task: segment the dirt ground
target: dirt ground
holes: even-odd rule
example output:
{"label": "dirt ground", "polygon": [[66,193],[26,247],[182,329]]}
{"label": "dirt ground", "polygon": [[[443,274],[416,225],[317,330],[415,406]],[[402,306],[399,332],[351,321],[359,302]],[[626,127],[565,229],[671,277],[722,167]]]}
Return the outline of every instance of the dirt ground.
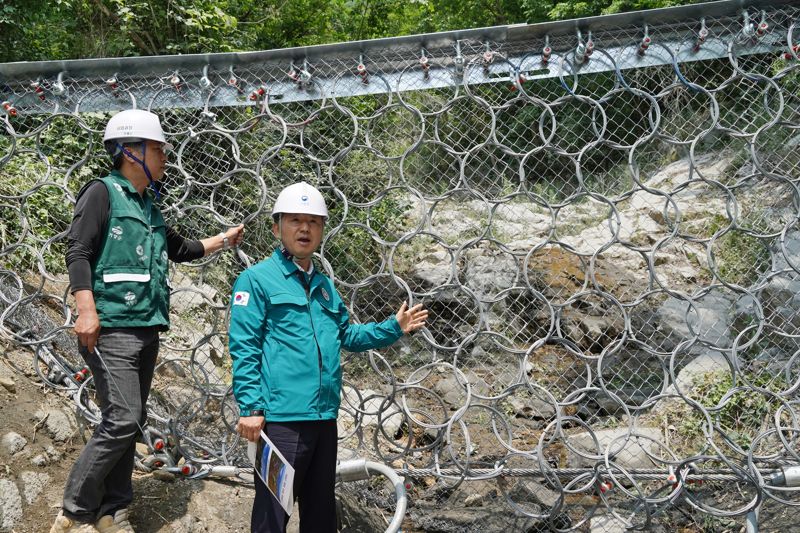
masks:
{"label": "dirt ground", "polygon": [[[0,480],[5,479],[16,483],[22,495],[22,518],[14,523],[10,529],[3,529],[3,517],[0,515],[0,531],[10,531],[16,533],[39,533],[48,531],[53,520],[60,508],[65,479],[83,447],[84,440],[78,427],[67,440],[58,441],[53,438],[37,416],[37,412],[50,409],[71,409],[71,401],[61,394],[41,385],[31,366],[32,354],[28,351],[0,345],[0,375],[13,380],[14,393],[0,386],[0,436],[14,432],[27,439],[24,449],[10,456],[4,446],[0,451]],[[245,484],[227,481],[177,479],[169,483],[156,479],[150,474],[134,472],[135,499],[131,509],[131,521],[136,531],[142,533],[189,532],[237,532],[248,531],[253,488]],[[31,492],[21,479],[22,472],[31,472],[48,476],[39,493]],[[48,456],[47,464],[37,467],[31,460],[38,455]],[[28,495],[36,495],[32,502],[26,501]]]}
{"label": "dirt ground", "polygon": [[[0,437],[14,431],[27,441],[25,448],[11,455],[0,445],[0,483],[10,481],[18,487],[22,496],[22,518],[15,521],[11,527],[4,527],[5,516],[0,508],[0,531],[15,533],[38,533],[47,531],[60,507],[64,482],[85,441],[77,427],[65,440],[56,440],[41,419],[41,411],[56,409],[71,410],[72,402],[64,395],[43,386],[33,371],[31,351],[0,344],[0,377],[13,380],[13,392],[0,385]],[[222,480],[194,480],[178,479],[168,482],[157,479],[150,474],[135,472],[134,477],[135,500],[131,507],[131,521],[137,533],[156,533],[247,532],[254,489],[246,484]],[[460,500],[453,501],[439,500],[412,488],[409,494],[412,514],[418,514],[431,505],[431,517],[445,507],[472,525],[467,530],[472,531],[485,520],[486,513],[491,507],[490,497],[478,508],[459,508]],[[793,508],[767,502],[761,513],[760,532],[800,532]],[[678,530],[687,533],[727,531],[731,533],[743,531],[743,518],[720,519],[693,513],[693,519],[677,521],[686,523]],[[435,519],[414,523],[409,516],[404,525],[404,531],[456,531],[449,528],[419,528],[421,524],[435,523]],[[23,480],[23,473],[48,476],[40,489],[32,492]],[[497,514],[509,513],[504,520],[510,523],[514,518],[505,505],[496,509]],[[32,461],[38,456],[47,456],[46,464],[38,466]],[[457,521],[451,516],[440,513],[443,524],[444,518],[451,525]],[[381,529],[357,527],[349,531],[377,531]],[[290,533],[297,531],[296,520],[290,523]],[[480,514],[472,522],[467,511]],[[666,532],[663,525],[650,531]],[[483,531],[501,531],[489,525]],[[525,530],[512,525],[507,531]],[[373,509],[367,514],[379,516],[379,512]],[[588,527],[582,526],[580,531],[589,531]],[[5,496],[0,493],[0,504]]]}

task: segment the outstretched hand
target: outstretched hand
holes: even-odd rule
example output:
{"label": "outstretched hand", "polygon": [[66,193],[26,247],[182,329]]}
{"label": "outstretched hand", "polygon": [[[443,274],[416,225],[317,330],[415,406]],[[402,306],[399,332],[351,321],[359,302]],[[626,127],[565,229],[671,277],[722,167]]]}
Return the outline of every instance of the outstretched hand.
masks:
{"label": "outstretched hand", "polygon": [[425,322],[428,316],[428,311],[423,309],[422,304],[418,304],[411,308],[408,308],[408,303],[404,302],[401,306],[396,315],[396,318],[403,332],[407,334],[425,326]]}
{"label": "outstretched hand", "polygon": [[244,226],[245,225],[241,224],[237,226],[229,229],[224,233],[229,240],[229,242],[231,247],[236,247],[242,242],[244,234]]}

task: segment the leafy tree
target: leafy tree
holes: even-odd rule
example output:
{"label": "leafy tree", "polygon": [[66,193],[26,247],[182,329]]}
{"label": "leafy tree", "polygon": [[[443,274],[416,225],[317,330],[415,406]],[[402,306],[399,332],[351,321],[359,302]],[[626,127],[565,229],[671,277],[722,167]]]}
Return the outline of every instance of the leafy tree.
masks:
{"label": "leafy tree", "polygon": [[148,0],[5,0],[0,7],[0,62],[187,53],[203,53],[280,48],[526,22],[530,23],[692,3],[698,0],[569,0],[558,2],[551,0],[417,0],[413,1],[379,0],[174,0],[167,2]]}

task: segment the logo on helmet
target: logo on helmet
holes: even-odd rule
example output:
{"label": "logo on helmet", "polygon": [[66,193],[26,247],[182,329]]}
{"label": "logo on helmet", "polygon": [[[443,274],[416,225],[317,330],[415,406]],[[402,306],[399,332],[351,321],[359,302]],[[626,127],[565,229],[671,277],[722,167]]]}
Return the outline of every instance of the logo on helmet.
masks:
{"label": "logo on helmet", "polygon": [[309,202],[309,196],[307,195],[302,195],[301,198],[301,202],[305,204],[308,204]]}

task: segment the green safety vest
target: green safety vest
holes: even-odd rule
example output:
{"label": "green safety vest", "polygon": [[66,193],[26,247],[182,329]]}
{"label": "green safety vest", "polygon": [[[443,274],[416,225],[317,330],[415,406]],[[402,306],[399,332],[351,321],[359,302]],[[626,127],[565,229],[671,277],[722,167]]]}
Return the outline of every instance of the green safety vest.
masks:
{"label": "green safety vest", "polygon": [[128,179],[115,170],[110,175],[100,180],[107,186],[110,205],[109,217],[99,257],[93,267],[93,293],[101,327],[132,327],[159,326],[166,329],[169,325],[168,256],[166,240],[166,226],[159,208],[154,204],[151,191],[146,190],[144,195],[140,195]]}

